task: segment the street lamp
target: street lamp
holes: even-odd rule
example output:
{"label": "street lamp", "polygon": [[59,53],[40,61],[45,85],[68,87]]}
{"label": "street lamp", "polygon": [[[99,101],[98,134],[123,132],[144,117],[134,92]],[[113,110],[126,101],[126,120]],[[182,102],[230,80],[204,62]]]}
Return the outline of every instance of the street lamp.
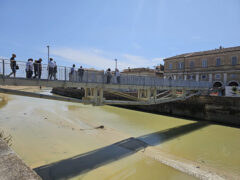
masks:
{"label": "street lamp", "polygon": [[115,59],[115,69],[117,69],[117,59]]}
{"label": "street lamp", "polygon": [[48,52],[48,62],[49,60],[49,50],[50,46],[48,45],[47,44]]}

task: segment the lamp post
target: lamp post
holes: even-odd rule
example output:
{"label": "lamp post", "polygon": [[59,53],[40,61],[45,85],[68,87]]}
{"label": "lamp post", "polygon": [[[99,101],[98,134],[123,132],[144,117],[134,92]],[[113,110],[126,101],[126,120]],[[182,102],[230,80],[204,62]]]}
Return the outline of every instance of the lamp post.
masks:
{"label": "lamp post", "polygon": [[117,59],[115,59],[115,69],[117,69]]}
{"label": "lamp post", "polygon": [[50,46],[48,45],[47,44],[48,52],[48,62],[49,60],[49,50]]}

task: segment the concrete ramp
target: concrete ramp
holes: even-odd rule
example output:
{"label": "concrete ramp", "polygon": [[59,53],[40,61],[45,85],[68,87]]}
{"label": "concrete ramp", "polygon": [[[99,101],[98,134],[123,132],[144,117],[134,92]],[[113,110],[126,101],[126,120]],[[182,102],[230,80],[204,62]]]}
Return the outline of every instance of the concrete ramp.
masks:
{"label": "concrete ramp", "polygon": [[154,146],[165,142],[172,139],[205,127],[209,125],[207,123],[197,122],[198,123],[193,123],[176,127],[162,131],[152,133],[148,134],[135,138],[132,137],[113,144],[90,152],[86,153],[67,159],[54,163],[36,168],[34,169],[38,175],[42,177],[45,180],[55,180],[66,179],[74,177],[104,165],[118,160],[133,154],[149,146]]}
{"label": "concrete ramp", "polygon": [[117,160],[135,153],[136,152],[147,147],[147,144],[137,139],[133,138],[129,138],[129,139],[124,140],[108,146],[103,148],[98,149],[87,153],[64,160],[48,165],[44,166],[34,169],[37,173],[40,176],[45,180],[54,180],[67,179],[78,175],[96,168],[108,163],[112,162]]}

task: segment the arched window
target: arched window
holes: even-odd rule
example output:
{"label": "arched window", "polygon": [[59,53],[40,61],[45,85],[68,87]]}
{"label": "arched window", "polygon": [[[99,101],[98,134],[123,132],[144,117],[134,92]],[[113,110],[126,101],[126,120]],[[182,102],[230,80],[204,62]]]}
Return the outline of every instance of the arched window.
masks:
{"label": "arched window", "polygon": [[213,85],[213,87],[222,87],[222,83],[220,82],[215,82]]}
{"label": "arched window", "polygon": [[228,84],[230,86],[239,86],[239,84],[237,82],[233,81]]}

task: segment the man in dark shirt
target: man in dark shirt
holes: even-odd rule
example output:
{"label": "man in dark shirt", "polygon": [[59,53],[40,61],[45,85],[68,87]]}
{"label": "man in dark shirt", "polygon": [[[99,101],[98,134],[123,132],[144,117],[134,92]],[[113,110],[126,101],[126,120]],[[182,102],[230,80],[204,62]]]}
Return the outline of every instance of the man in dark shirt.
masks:
{"label": "man in dark shirt", "polygon": [[80,66],[79,70],[78,68],[79,81],[82,82],[83,78],[84,70],[82,66]]}
{"label": "man in dark shirt", "polygon": [[43,59],[39,58],[38,63],[38,78],[41,79],[42,67],[42,63],[41,65],[42,60]]}
{"label": "man in dark shirt", "polygon": [[32,78],[36,78],[38,75],[38,66],[39,64],[37,60],[35,60],[33,64],[34,68],[34,77]]}
{"label": "man in dark shirt", "polygon": [[12,54],[12,57],[10,59],[10,65],[12,72],[7,76],[10,77],[13,73],[15,79],[16,76],[16,68],[17,64],[16,66],[16,60],[15,59],[16,55],[14,54]]}

